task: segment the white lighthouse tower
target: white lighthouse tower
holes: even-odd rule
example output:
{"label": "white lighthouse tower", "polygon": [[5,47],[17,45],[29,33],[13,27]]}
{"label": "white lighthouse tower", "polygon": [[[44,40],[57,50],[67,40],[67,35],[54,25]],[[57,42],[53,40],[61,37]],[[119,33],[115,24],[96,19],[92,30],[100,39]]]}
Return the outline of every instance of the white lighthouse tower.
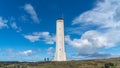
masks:
{"label": "white lighthouse tower", "polygon": [[55,54],[54,61],[66,61],[66,56],[64,42],[64,20],[62,18],[58,18],[56,24],[57,22],[56,27],[56,50]]}

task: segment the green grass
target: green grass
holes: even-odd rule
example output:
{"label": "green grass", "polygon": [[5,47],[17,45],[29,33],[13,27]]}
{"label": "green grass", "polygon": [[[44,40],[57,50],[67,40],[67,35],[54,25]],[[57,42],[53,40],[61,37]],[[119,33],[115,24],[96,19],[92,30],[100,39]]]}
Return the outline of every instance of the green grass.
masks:
{"label": "green grass", "polygon": [[120,68],[120,58],[113,58],[113,59],[99,60],[87,60],[73,61],[59,62],[0,62],[0,68],[105,68],[105,65],[110,63],[113,65],[109,67],[112,68]]}

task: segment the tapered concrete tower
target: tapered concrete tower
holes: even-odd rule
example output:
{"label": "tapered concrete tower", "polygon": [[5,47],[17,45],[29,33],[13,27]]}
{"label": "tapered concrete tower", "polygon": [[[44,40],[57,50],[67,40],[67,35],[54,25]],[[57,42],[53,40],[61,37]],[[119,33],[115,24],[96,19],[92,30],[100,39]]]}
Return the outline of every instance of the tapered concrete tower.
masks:
{"label": "tapered concrete tower", "polygon": [[57,22],[56,27],[56,50],[55,54],[54,61],[66,61],[66,56],[64,42],[64,20],[62,18],[58,18],[56,24]]}

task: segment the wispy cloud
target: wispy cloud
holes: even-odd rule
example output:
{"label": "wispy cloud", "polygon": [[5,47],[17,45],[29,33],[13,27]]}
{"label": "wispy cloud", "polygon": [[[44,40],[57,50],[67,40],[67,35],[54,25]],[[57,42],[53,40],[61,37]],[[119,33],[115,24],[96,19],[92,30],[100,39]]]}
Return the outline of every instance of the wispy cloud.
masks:
{"label": "wispy cloud", "polygon": [[[2,60],[6,61],[4,60],[9,61],[17,61],[15,60],[20,61],[36,61],[40,60],[40,56],[37,54],[40,53],[36,50],[31,50],[31,49],[20,51],[15,51],[14,49],[10,48],[7,49],[3,51],[1,51],[0,58],[1,62]],[[33,60],[33,58],[34,58],[34,59]]]}
{"label": "wispy cloud", "polygon": [[35,23],[39,23],[40,21],[36,12],[34,8],[31,4],[25,4],[24,9],[31,17],[31,18]]}
{"label": "wispy cloud", "polygon": [[[81,38],[76,38],[78,39],[74,38],[73,40],[69,37],[71,36],[66,36],[66,42],[70,45],[71,45],[77,49],[80,55],[81,54],[88,54],[89,57],[89,54],[101,54],[99,53],[95,53],[96,51],[97,50],[106,48],[110,48],[116,46],[118,46],[120,43],[120,39],[119,41],[120,35],[120,14],[119,16],[120,12],[120,1],[118,0],[105,0],[101,2],[99,2],[97,3],[95,8],[93,8],[93,9],[86,12],[85,12],[79,16],[74,19],[73,22],[73,26],[77,24],[82,25],[84,25],[84,27],[91,26],[98,26],[98,28],[96,28],[89,30],[82,34]],[[79,26],[78,28],[80,28]]]}
{"label": "wispy cloud", "polygon": [[14,21],[11,25],[11,27],[17,31],[17,32],[21,32],[23,30],[19,27],[18,27],[16,23]]}
{"label": "wispy cloud", "polygon": [[32,34],[24,35],[24,37],[32,42],[35,42],[40,40],[45,41],[46,44],[54,44],[55,40],[55,36],[54,35],[50,35],[49,32],[33,32]]}
{"label": "wispy cloud", "polygon": [[120,9],[119,4],[120,6],[120,1],[118,0],[104,0],[104,1],[97,3],[96,7],[93,9],[84,13],[77,17],[73,20],[73,24],[81,24],[79,23],[88,25],[92,24],[93,25],[98,25],[102,28],[115,28],[120,26],[120,19],[118,18],[120,18],[119,14],[120,14],[119,10],[120,11],[119,7]]}
{"label": "wispy cloud", "polygon": [[31,50],[28,50],[21,52],[18,54],[25,55],[27,55],[25,56],[33,54],[33,51]]}
{"label": "wispy cloud", "polygon": [[8,21],[9,20],[3,19],[1,16],[0,18],[0,29],[8,27],[7,23]]}

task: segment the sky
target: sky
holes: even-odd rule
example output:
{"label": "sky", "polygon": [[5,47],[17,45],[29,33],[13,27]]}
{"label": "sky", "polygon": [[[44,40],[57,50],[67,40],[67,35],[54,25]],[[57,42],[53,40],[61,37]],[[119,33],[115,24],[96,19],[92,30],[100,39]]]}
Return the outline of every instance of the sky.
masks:
{"label": "sky", "polygon": [[56,35],[56,20],[61,17],[64,18],[65,40],[65,45],[67,57],[67,60],[79,60],[96,59],[111,58],[116,57],[120,57],[120,6],[120,1],[118,0],[16,0],[0,0],[0,61],[43,61],[45,57],[46,58],[49,58],[51,61],[54,57],[56,44],[56,39],[55,41]]}

